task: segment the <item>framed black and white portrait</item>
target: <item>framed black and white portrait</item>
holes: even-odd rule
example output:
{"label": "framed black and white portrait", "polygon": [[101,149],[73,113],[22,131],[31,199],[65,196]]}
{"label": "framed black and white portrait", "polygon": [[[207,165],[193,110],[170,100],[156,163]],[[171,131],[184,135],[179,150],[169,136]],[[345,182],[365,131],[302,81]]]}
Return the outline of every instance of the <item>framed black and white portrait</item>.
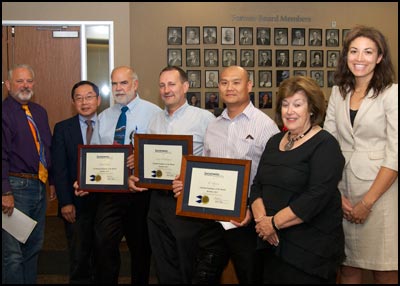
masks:
{"label": "framed black and white portrait", "polygon": [[261,88],[272,87],[272,71],[270,70],[259,70],[259,82],[258,86]]}
{"label": "framed black and white portrait", "polygon": [[199,67],[200,65],[200,49],[186,49],[186,66],[189,67]]}
{"label": "framed black and white portrait", "polygon": [[344,42],[348,33],[349,33],[351,29],[342,29],[342,46]]}
{"label": "framed black and white portrait", "polygon": [[279,87],[280,83],[286,79],[288,79],[290,76],[290,71],[288,70],[277,70],[276,73],[276,86]]}
{"label": "framed black and white portrait", "polygon": [[217,44],[217,28],[214,26],[204,26],[203,29],[203,44]]}
{"label": "framed black and white portrait", "polygon": [[339,30],[337,29],[326,29],[326,46],[329,47],[338,47],[339,45]]}
{"label": "framed black and white portrait", "polygon": [[310,73],[311,78],[315,80],[317,82],[320,87],[324,87],[324,71],[322,70],[311,70]]}
{"label": "framed black and white portrait", "polygon": [[274,41],[275,45],[288,45],[288,28],[274,28]]}
{"label": "framed black and white portrait", "polygon": [[236,65],[237,60],[236,49],[223,49],[222,52],[222,66],[224,67],[233,66],[231,65]]}
{"label": "framed black and white portrait", "polygon": [[259,94],[259,108],[261,109],[268,108],[272,108],[272,91],[260,91]]}
{"label": "framed black and white portrait", "polygon": [[187,95],[187,98],[188,104],[197,107],[201,107],[201,93],[199,92],[187,92],[186,97]]}
{"label": "framed black and white portrait", "polygon": [[242,45],[252,45],[253,43],[253,28],[251,27],[239,27],[239,44]]}
{"label": "framed black and white portrait", "polygon": [[330,68],[336,68],[338,65],[339,58],[340,52],[339,50],[328,50],[327,53],[327,67]]}
{"label": "framed black and white portrait", "polygon": [[324,66],[323,61],[324,59],[323,54],[324,56],[324,51],[322,50],[310,50],[310,66],[313,67],[322,67]]}
{"label": "framed black and white portrait", "polygon": [[208,88],[218,88],[219,76],[218,70],[206,70],[205,73],[205,87]]}
{"label": "framed black and white portrait", "polygon": [[327,71],[327,86],[330,88],[334,86],[335,84],[334,77],[335,71]]}
{"label": "framed black and white portrait", "polygon": [[224,45],[234,45],[235,43],[235,27],[221,27],[221,44]]}
{"label": "framed black and white portrait", "polygon": [[255,106],[255,93],[253,92],[249,92],[249,95],[251,103]]}
{"label": "framed black and white portrait", "polygon": [[168,27],[167,30],[167,39],[168,45],[182,45],[182,27]]}
{"label": "framed black and white portrait", "polygon": [[241,49],[240,52],[240,66],[245,67],[254,67],[254,50],[252,49]]}
{"label": "framed black and white portrait", "polygon": [[276,67],[289,67],[289,50],[276,50]]}
{"label": "framed black and white portrait", "polygon": [[169,48],[168,51],[168,57],[167,62],[168,66],[177,66],[181,67],[182,65],[182,49]]}
{"label": "framed black and white portrait", "polygon": [[296,76],[307,76],[307,70],[293,70],[293,75]]}
{"label": "framed black and white portrait", "polygon": [[293,67],[296,68],[303,67],[307,67],[307,51],[305,50],[294,50],[293,53]]}
{"label": "framed black and white portrait", "polygon": [[207,67],[217,67],[218,65],[218,49],[204,49],[204,66]]}
{"label": "framed black and white portrait", "polygon": [[256,86],[255,85],[255,83],[254,70],[247,70],[249,77],[249,79],[252,83],[252,87]]}
{"label": "framed black and white portrait", "polygon": [[219,108],[219,92],[205,92],[205,107],[206,109],[210,109]]}
{"label": "framed black and white portrait", "polygon": [[189,45],[193,45],[200,44],[200,27],[198,26],[187,26],[185,32],[186,30],[186,44]]}
{"label": "framed black and white portrait", "polygon": [[312,46],[322,46],[322,29],[309,28],[309,45]]}
{"label": "framed black and white portrait", "polygon": [[256,31],[257,35],[257,45],[270,45],[271,28],[265,27],[257,27]]}
{"label": "framed black and white portrait", "polygon": [[261,49],[263,50],[258,50],[258,66],[263,67],[271,67],[272,65],[272,50],[268,49]]}
{"label": "framed black and white portrait", "polygon": [[291,40],[292,46],[304,46],[305,44],[305,29],[303,28],[292,28],[292,42]]}
{"label": "framed black and white portrait", "polygon": [[200,70],[187,70],[188,79],[189,83],[189,87],[192,88],[200,88],[201,86],[201,75]]}

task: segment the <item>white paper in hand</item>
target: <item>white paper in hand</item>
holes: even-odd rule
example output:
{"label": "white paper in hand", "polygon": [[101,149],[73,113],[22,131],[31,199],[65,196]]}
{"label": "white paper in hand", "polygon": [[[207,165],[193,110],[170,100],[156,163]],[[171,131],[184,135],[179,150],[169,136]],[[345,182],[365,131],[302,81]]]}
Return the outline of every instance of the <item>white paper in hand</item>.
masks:
{"label": "white paper in hand", "polygon": [[2,213],[2,228],[13,236],[22,243],[26,242],[37,223],[38,222],[34,220],[17,209],[15,207],[11,216],[5,215],[7,214]]}

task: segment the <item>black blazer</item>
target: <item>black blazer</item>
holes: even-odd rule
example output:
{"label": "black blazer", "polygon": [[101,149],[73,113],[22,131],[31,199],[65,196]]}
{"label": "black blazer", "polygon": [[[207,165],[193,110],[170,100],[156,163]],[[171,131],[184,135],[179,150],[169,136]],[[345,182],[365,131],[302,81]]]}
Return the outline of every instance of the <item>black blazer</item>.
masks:
{"label": "black blazer", "polygon": [[70,204],[74,204],[76,208],[77,214],[78,214],[82,201],[86,200],[86,197],[90,197],[91,195],[83,197],[79,197],[75,196],[74,191],[73,184],[77,179],[78,144],[84,144],[79,121],[79,114],[73,117],[59,122],[55,125],[52,139],[51,154],[53,159],[52,164],[52,171],[58,200],[59,214],[61,207]]}

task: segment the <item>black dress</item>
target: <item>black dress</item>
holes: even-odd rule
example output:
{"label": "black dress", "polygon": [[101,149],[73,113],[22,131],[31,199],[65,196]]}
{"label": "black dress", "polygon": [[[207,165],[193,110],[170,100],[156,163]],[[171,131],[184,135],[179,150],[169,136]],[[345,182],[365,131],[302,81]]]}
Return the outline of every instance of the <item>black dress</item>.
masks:
{"label": "black dress", "polygon": [[[268,216],[274,215],[283,208],[289,206],[296,215],[304,221],[303,223],[279,230],[279,245],[274,247],[259,238],[258,244],[259,248],[269,248],[281,260],[307,274],[325,279],[336,277],[336,272],[344,257],[344,238],[342,224],[341,196],[337,186],[341,178],[345,160],[342,154],[338,143],[334,137],[326,131],[322,130],[300,146],[289,151],[279,151],[279,145],[284,132],[277,134],[269,140],[263,153],[251,191],[251,204],[256,198],[262,197]],[[270,268],[264,271],[270,272],[275,270]],[[265,253],[271,252],[265,249]],[[292,281],[297,284],[300,281]],[[264,276],[269,274],[264,272]]]}

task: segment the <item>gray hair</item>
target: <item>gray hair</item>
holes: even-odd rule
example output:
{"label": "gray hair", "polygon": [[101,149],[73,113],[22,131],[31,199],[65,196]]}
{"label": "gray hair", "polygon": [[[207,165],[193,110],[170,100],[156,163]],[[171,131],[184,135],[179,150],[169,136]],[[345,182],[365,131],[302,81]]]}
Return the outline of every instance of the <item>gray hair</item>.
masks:
{"label": "gray hair", "polygon": [[35,78],[35,74],[33,69],[30,65],[26,64],[17,64],[13,66],[8,72],[8,79],[12,79],[13,74],[14,70],[21,68],[23,68],[29,70],[32,76],[32,78]]}

